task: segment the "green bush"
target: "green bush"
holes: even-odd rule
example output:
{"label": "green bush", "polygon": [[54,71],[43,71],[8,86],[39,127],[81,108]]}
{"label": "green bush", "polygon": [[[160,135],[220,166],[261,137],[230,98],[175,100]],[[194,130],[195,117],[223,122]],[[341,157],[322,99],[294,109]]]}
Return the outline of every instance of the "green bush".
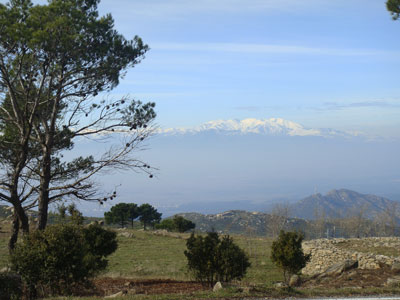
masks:
{"label": "green bush", "polygon": [[301,269],[305,267],[306,263],[310,260],[310,254],[306,255],[303,253],[302,246],[302,242],[304,237],[301,233],[295,232],[287,232],[281,231],[277,240],[272,243],[271,255],[271,259],[278,267],[282,269],[285,281],[287,283],[289,282],[290,278],[293,274],[297,274]]}
{"label": "green bush", "polygon": [[33,232],[26,237],[21,244],[17,245],[11,256],[11,262],[13,270],[20,274],[30,293],[30,297],[36,297],[36,290],[40,287],[50,290],[54,294],[61,294],[70,293],[74,285],[87,283],[90,278],[106,268],[107,264],[106,256],[110,254],[116,250],[117,246],[115,233],[103,229],[99,226],[93,225],[86,228],[80,226],[68,224],[69,225],[61,225],[49,226],[43,231],[37,231]]}
{"label": "green bush", "polygon": [[16,300],[21,299],[22,293],[22,286],[21,277],[17,274],[9,272],[2,272],[4,273],[0,273],[0,300]]}
{"label": "green bush", "polygon": [[182,233],[190,230],[195,228],[195,224],[191,221],[186,219],[181,216],[175,216],[171,219],[172,218],[165,219],[160,223],[155,225],[156,230],[157,229],[165,229],[169,231],[174,231]]}
{"label": "green bush", "polygon": [[94,256],[94,263],[95,261],[94,271],[96,272],[104,270],[108,264],[108,260],[105,258],[117,250],[118,245],[116,237],[116,233],[113,231],[103,229],[99,224],[93,224],[83,228],[83,233],[85,241],[88,245],[89,253]]}
{"label": "green bush", "polygon": [[165,219],[160,222],[162,223],[156,224],[155,225],[155,229],[164,229],[170,231],[176,231],[175,225],[172,219],[170,217],[169,219]]}
{"label": "green bush", "polygon": [[228,235],[220,239],[217,233],[213,232],[209,232],[205,237],[198,235],[197,237],[192,233],[190,237],[187,241],[187,249],[184,253],[187,258],[189,270],[194,274],[195,278],[204,284],[206,283],[212,286],[216,281],[225,282],[229,282],[235,279],[240,280],[245,274],[247,269],[250,265],[249,259],[243,250],[236,245]]}

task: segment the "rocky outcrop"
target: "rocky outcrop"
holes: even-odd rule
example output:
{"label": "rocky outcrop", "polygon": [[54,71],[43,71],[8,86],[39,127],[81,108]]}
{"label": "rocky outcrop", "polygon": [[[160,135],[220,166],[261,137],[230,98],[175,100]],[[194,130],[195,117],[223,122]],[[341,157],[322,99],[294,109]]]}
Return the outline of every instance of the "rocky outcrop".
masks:
{"label": "rocky outcrop", "polygon": [[382,247],[387,248],[400,248],[400,238],[394,237],[388,238],[374,238],[352,239],[323,239],[307,241],[303,242],[303,252],[311,254],[311,260],[302,271],[302,274],[309,275],[314,275],[324,273],[332,266],[348,261],[357,262],[360,269],[379,269],[383,264],[391,266],[400,263],[400,257],[380,255],[378,254],[347,250],[340,247],[340,243],[351,243],[352,241],[358,244],[362,243],[364,249],[373,248],[378,248]]}
{"label": "rocky outcrop", "polygon": [[358,267],[358,261],[352,260],[345,260],[345,261],[337,263],[331,266],[326,270],[322,273],[320,275],[321,277],[326,276],[333,276],[342,274],[344,272]]}

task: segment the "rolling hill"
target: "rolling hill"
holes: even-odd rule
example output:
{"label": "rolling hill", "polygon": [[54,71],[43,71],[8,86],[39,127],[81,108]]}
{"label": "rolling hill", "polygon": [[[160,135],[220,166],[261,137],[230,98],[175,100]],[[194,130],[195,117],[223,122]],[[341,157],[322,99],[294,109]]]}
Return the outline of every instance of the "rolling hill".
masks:
{"label": "rolling hill", "polygon": [[345,189],[341,189],[337,190],[332,190],[325,195],[322,195],[318,193],[305,198],[299,201],[291,206],[291,212],[294,217],[312,220],[323,215],[329,218],[336,218],[349,217],[356,214],[363,213],[364,217],[371,218],[377,215],[391,210],[393,211],[399,203],[386,198],[368,194],[363,194],[353,191]]}
{"label": "rolling hill", "polygon": [[231,210],[222,213],[216,214],[185,213],[177,214],[197,224],[196,225],[196,230],[204,231],[215,231],[223,233],[232,233],[250,235],[271,235],[272,231],[279,229],[278,222],[282,223],[282,227],[288,230],[300,230],[304,231],[309,227],[310,222],[301,219],[293,218],[284,219],[266,213],[256,212],[249,212],[241,210]]}

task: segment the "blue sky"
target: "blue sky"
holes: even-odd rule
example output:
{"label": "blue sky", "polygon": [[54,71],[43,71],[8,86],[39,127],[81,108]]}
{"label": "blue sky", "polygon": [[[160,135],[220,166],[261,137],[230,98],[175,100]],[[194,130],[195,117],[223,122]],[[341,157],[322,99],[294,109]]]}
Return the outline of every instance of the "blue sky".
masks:
{"label": "blue sky", "polygon": [[400,22],[394,22],[385,8],[385,1],[367,0],[269,0],[223,0],[215,1],[151,0],[143,1],[127,0],[111,1],[103,0],[100,5],[101,13],[109,12],[113,15],[117,29],[127,37],[139,35],[151,48],[142,63],[128,73],[125,79],[114,93],[129,94],[142,99],[157,102],[158,124],[163,127],[185,127],[216,119],[280,117],[297,122],[309,127],[328,127],[344,130],[357,130],[379,135],[400,137],[400,87],[398,83],[398,75],[400,64]]}
{"label": "blue sky", "polygon": [[[400,86],[397,81],[400,67],[400,22],[393,21],[386,9],[384,0],[196,0],[102,0],[99,7],[101,14],[111,13],[115,20],[116,29],[128,38],[139,35],[151,48],[142,63],[129,71],[119,87],[113,91],[114,96],[127,95],[157,103],[158,118],[157,123],[162,127],[191,127],[210,120],[278,117],[298,122],[307,127],[327,127],[342,130],[353,130],[375,135],[400,138]],[[43,0],[37,0],[33,3],[47,3]]]}

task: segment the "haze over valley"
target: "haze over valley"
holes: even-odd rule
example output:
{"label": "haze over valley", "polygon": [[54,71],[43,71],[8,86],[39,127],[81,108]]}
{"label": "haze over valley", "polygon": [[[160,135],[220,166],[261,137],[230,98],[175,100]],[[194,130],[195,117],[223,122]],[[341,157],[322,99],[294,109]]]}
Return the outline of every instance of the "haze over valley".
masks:
{"label": "haze over valley", "polygon": [[[145,151],[138,152],[138,156],[155,168],[155,177],[151,179],[142,174],[120,174],[116,172],[103,178],[104,186],[110,188],[117,186],[118,195],[116,202],[152,203],[166,216],[183,212],[217,213],[232,209],[255,211],[268,211],[276,203],[294,202],[315,193],[325,193],[333,189],[345,188],[362,193],[383,196],[396,201],[400,200],[399,175],[400,164],[397,155],[400,144],[399,140],[367,135],[368,133],[339,131],[332,128],[308,128],[294,122],[277,118],[260,120],[254,119],[211,121],[193,128],[161,129],[148,141]],[[94,141],[87,141],[74,150],[94,152],[103,144]],[[114,203],[110,202],[98,207],[98,212],[93,212],[91,207],[86,209],[85,214],[101,216]]]}

